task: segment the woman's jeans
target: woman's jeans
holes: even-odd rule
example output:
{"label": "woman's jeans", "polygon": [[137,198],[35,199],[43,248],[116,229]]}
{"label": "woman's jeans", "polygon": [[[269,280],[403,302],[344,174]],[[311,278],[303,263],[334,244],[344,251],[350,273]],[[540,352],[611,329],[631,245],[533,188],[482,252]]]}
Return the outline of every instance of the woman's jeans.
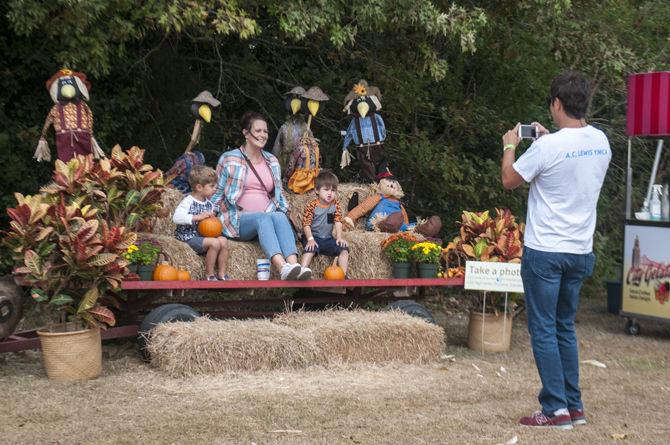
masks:
{"label": "woman's jeans", "polygon": [[555,411],[566,408],[572,410],[583,408],[579,386],[579,364],[574,322],[579,301],[579,295],[583,280],[592,274],[595,258],[593,253],[577,254],[546,252],[524,247],[521,269],[527,311],[528,325],[533,353],[541,380],[543,386],[538,397],[543,413],[548,416],[553,416]]}
{"label": "woman's jeans", "polygon": [[268,259],[271,259],[274,255],[281,254],[286,258],[291,255],[297,255],[295,236],[291,225],[287,216],[281,212],[256,212],[250,213],[242,212],[240,215],[239,236],[238,240],[245,241],[249,241],[258,237],[260,245]]}

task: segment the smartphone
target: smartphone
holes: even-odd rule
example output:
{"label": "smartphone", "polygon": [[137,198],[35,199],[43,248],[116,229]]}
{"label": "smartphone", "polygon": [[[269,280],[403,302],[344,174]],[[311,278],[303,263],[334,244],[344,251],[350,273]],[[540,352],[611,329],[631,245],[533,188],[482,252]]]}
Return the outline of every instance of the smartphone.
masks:
{"label": "smartphone", "polygon": [[536,139],[537,137],[537,127],[533,125],[520,125],[518,129],[518,134],[519,138],[524,139]]}

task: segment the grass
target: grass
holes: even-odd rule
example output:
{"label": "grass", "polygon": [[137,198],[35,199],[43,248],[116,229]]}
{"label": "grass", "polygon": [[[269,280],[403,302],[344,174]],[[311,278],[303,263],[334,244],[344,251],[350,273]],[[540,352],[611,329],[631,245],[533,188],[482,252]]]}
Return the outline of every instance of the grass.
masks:
{"label": "grass", "polygon": [[448,336],[447,358],[435,365],[418,365],[314,367],[298,371],[240,373],[182,379],[168,377],[138,360],[131,344],[119,343],[104,346],[104,375],[97,380],[70,384],[47,381],[37,351],[0,355],[0,389],[3,395],[3,417],[0,427],[1,442],[11,444],[51,443],[58,444],[210,443],[219,444],[434,444],[438,443],[497,444],[518,435],[519,443],[575,444],[624,443],[666,443],[670,433],[665,407],[670,396],[670,326],[643,322],[641,337],[625,336],[622,319],[606,313],[604,302],[586,301],[579,313],[577,326],[582,360],[595,359],[608,365],[606,369],[585,365],[581,366],[583,395],[590,424],[570,431],[530,430],[515,426],[518,418],[538,408],[536,397],[539,384],[523,316],[514,323],[512,352],[486,355],[466,349],[467,316],[444,305],[430,307],[440,324],[444,325]]}

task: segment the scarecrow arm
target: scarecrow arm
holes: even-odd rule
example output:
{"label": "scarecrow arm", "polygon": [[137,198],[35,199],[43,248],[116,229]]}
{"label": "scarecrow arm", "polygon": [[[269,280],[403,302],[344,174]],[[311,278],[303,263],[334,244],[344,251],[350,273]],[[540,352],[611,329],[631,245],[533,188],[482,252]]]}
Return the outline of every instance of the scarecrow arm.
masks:
{"label": "scarecrow arm", "polygon": [[50,111],[47,116],[45,120],[43,128],[33,158],[37,160],[37,162],[45,161],[50,162],[51,160],[50,148],[49,147],[45,137],[47,132],[49,128],[53,123],[52,115],[55,105]]}
{"label": "scarecrow arm", "polygon": [[377,194],[368,197],[362,202],[348,213],[345,219],[348,223],[347,219],[354,222],[361,217],[365,215],[374,209],[381,199],[381,195]]}

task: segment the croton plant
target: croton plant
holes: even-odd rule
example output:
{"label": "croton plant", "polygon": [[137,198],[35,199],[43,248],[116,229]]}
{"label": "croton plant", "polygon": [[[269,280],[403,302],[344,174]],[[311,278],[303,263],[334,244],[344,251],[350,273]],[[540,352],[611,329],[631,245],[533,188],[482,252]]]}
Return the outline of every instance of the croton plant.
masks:
{"label": "croton plant", "polygon": [[65,163],[57,159],[52,182],[41,189],[39,194],[26,196],[16,193],[17,206],[6,210],[11,219],[10,228],[2,242],[10,248],[16,265],[15,272],[31,289],[31,295],[34,300],[57,308],[92,327],[114,326],[115,322],[114,314],[106,305],[118,306],[121,302],[116,295],[126,270],[127,262],[122,255],[137,238],[135,231],[142,221],[152,216],[162,208],[160,198],[165,186],[162,172],[143,162],[144,150],[134,147],[125,152],[117,145],[113,150],[110,158],[97,161],[90,156],[78,156]]}
{"label": "croton plant", "polygon": [[[523,236],[525,225],[521,223],[517,223],[515,217],[509,209],[501,209],[495,208],[496,216],[492,217],[488,211],[480,212],[462,211],[459,234],[442,251],[447,266],[446,271],[447,277],[463,277],[465,260],[520,263],[523,251]],[[504,299],[501,295],[493,294],[488,300],[484,299],[480,303],[486,303],[484,310],[488,313],[497,313],[504,309]],[[512,295],[508,301],[508,306],[516,304],[517,296]]]}
{"label": "croton plant", "polygon": [[463,211],[460,224],[460,234],[451,241],[443,251],[445,255],[453,251],[464,255],[466,259],[470,259],[479,261],[520,262],[523,250],[523,239],[524,223],[516,223],[515,217],[509,209],[496,209],[496,216],[491,218],[489,211],[479,212]]}

